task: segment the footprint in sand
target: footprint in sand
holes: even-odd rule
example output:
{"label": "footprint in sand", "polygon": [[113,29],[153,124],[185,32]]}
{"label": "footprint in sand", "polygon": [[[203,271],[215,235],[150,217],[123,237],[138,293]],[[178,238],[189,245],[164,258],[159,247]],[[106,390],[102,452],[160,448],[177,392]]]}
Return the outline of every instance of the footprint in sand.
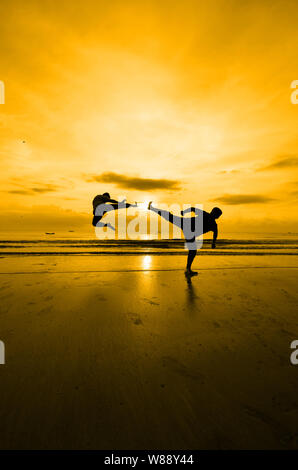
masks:
{"label": "footprint in sand", "polygon": [[42,315],[48,313],[50,313],[52,311],[52,307],[50,305],[49,307],[43,308],[43,309],[39,311],[38,315]]}
{"label": "footprint in sand", "polygon": [[288,448],[289,446],[289,445],[294,449],[296,450],[298,445],[298,433],[288,433],[281,437],[280,442]]}
{"label": "footprint in sand", "polygon": [[12,293],[8,293],[6,294],[1,296],[1,301],[8,299],[14,296],[13,295]]}
{"label": "footprint in sand", "polygon": [[277,409],[283,413],[296,413],[298,410],[298,400],[289,400],[289,396],[286,394],[279,393],[281,394],[275,395],[273,396],[271,402],[272,400],[272,405]]}
{"label": "footprint in sand", "polygon": [[172,371],[184,377],[192,379],[204,383],[204,379],[205,379],[204,375],[199,372],[195,370],[192,370],[173,358],[168,356],[163,356],[162,361],[163,367],[167,367],[168,368]]}
{"label": "footprint in sand", "polygon": [[264,412],[253,407],[247,405],[245,406],[244,407],[244,411],[250,416],[261,421],[266,424],[272,427],[273,428],[278,427],[278,423]]}
{"label": "footprint in sand", "polygon": [[137,314],[133,313],[129,313],[129,316],[132,322],[136,325],[143,325],[143,323],[141,317]]}
{"label": "footprint in sand", "polygon": [[10,287],[8,285],[4,285],[0,287],[0,291],[6,290],[6,289]]}
{"label": "footprint in sand", "polygon": [[102,295],[97,295],[96,298],[96,300],[101,301],[107,301],[107,298]]}
{"label": "footprint in sand", "polygon": [[155,302],[150,299],[145,298],[142,300],[144,300],[150,304],[151,305],[157,305],[155,306],[161,305],[159,303]]}

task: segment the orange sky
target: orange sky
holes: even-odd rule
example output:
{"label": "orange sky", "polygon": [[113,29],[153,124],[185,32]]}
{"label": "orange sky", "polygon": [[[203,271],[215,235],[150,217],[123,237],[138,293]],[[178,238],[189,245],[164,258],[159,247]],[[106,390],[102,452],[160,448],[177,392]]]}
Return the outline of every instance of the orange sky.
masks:
{"label": "orange sky", "polygon": [[89,230],[91,200],[95,194],[108,191],[115,197],[125,196],[129,199],[143,201],[152,199],[157,203],[203,204],[206,211],[218,204],[224,213],[221,223],[224,231],[298,231],[297,216],[298,106],[291,103],[291,81],[298,79],[297,64],[298,33],[296,1],[238,1],[98,0],[10,1],[1,6],[1,33],[0,78],[5,84],[5,104],[0,105],[1,230],[60,230],[74,227]]}

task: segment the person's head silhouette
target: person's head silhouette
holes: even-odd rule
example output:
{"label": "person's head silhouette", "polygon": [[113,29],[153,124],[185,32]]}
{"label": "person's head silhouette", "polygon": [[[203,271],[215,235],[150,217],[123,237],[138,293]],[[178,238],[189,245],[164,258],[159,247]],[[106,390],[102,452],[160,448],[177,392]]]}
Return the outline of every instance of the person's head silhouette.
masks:
{"label": "person's head silhouette", "polygon": [[218,219],[222,214],[222,212],[220,208],[216,207],[214,207],[211,212],[210,214],[214,219]]}

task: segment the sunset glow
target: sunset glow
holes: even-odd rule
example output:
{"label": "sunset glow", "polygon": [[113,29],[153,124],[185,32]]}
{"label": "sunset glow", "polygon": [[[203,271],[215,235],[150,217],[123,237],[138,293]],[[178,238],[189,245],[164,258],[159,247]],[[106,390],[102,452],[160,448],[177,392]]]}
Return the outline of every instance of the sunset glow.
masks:
{"label": "sunset glow", "polygon": [[[53,230],[73,228],[86,232],[90,231],[91,199],[96,194],[107,190],[116,197],[124,195],[131,201],[156,199],[164,203],[200,203],[209,211],[215,203],[224,209],[223,231],[297,231],[297,125],[298,107],[291,102],[291,84],[297,77],[295,44],[298,38],[295,2],[276,2],[266,9],[256,1],[238,2],[152,1],[86,1],[76,8],[72,2],[63,0],[57,9],[48,1],[29,0],[25,3],[14,0],[0,7],[4,21],[0,40],[7,45],[2,54],[1,80],[5,83],[6,103],[0,107],[1,167],[2,190],[1,207],[3,230],[45,230],[50,223]],[[150,180],[164,181],[155,186]]]}

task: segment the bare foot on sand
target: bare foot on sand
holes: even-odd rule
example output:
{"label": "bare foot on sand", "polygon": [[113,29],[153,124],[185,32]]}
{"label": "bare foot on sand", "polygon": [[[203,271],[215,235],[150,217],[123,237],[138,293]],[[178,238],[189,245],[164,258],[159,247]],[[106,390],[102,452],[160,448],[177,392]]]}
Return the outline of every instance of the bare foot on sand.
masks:
{"label": "bare foot on sand", "polygon": [[196,276],[198,275],[198,272],[190,270],[186,270],[185,273],[185,275],[189,277]]}

